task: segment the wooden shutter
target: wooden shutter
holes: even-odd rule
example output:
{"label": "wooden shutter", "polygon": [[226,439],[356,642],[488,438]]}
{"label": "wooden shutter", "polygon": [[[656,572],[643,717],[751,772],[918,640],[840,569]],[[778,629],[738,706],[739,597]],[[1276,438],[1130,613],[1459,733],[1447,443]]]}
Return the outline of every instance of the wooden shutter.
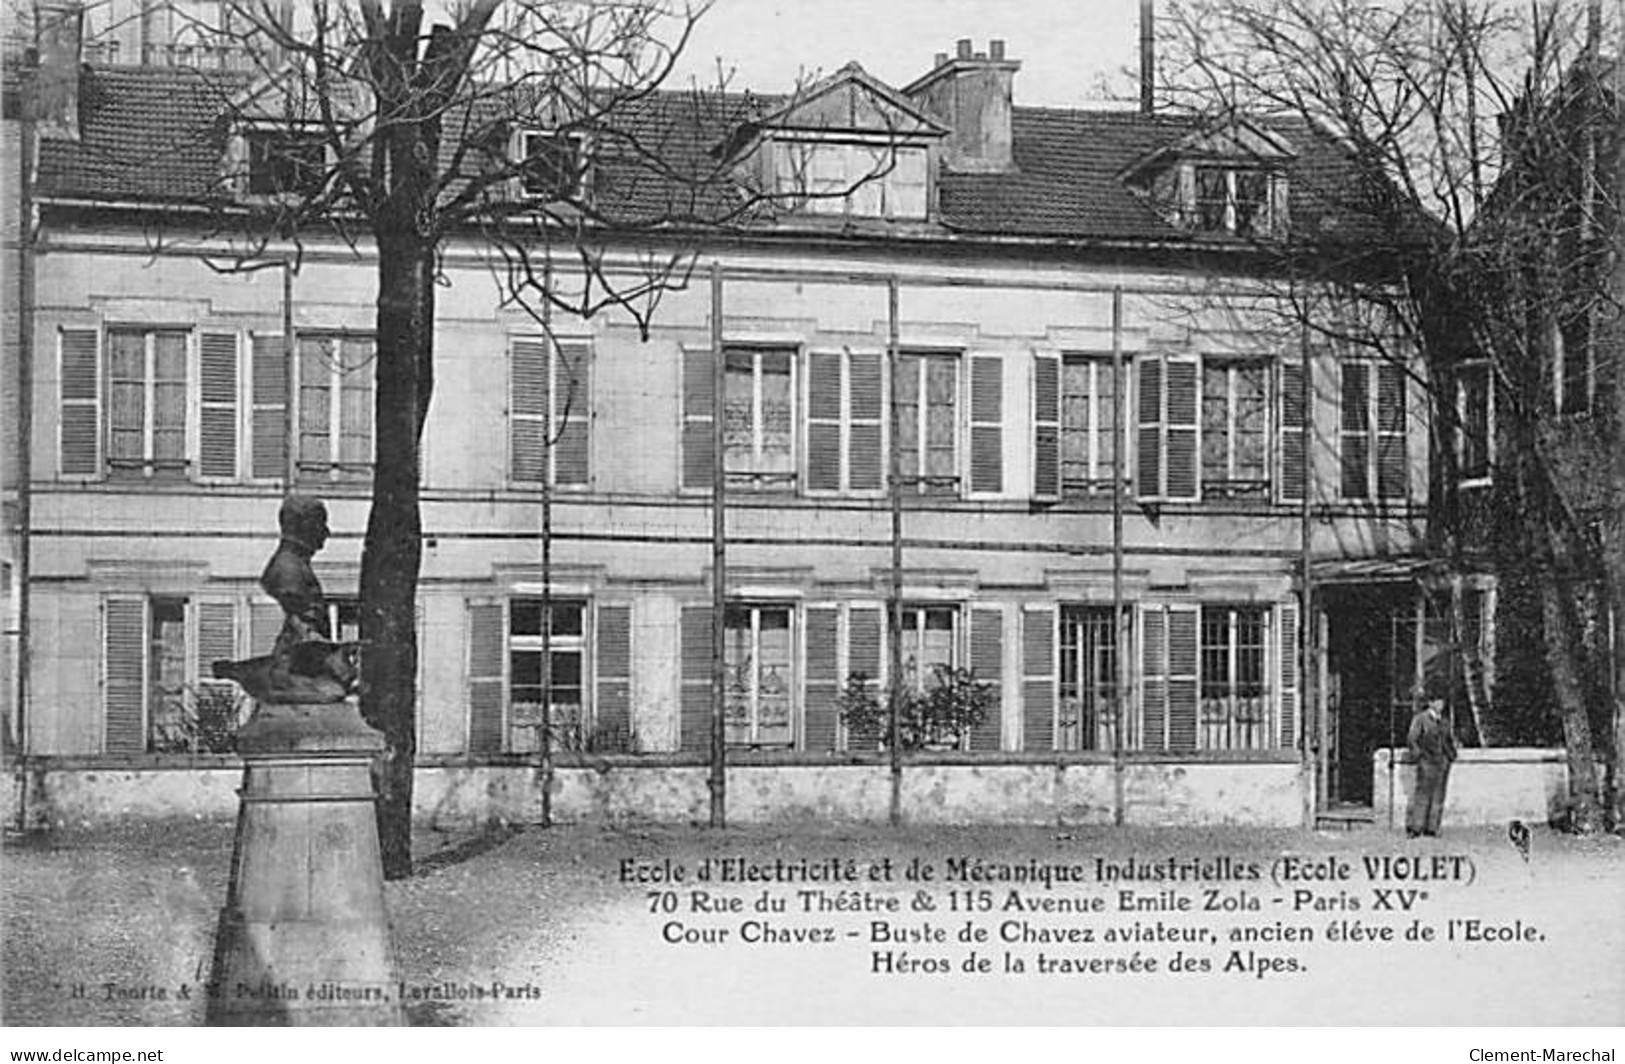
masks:
{"label": "wooden shutter", "polygon": [[[869,678],[876,693],[884,700],[884,683],[885,671],[883,649],[883,610],[878,607],[852,607],[848,609],[847,648],[847,674],[862,673]],[[873,751],[881,738],[881,734],[849,732],[846,737],[846,745],[849,750]]]}
{"label": "wooden shutter", "polygon": [[1168,747],[1173,750],[1183,752],[1195,751],[1197,744],[1198,696],[1198,656],[1199,612],[1194,606],[1169,606],[1167,616],[1168,654],[1167,689]]}
{"label": "wooden shutter", "polygon": [[885,381],[883,373],[884,357],[877,352],[848,352],[849,372],[847,422],[847,487],[854,492],[874,492],[882,490],[885,484],[883,437]]}
{"label": "wooden shutter", "polygon": [[60,426],[60,469],[63,476],[94,477],[101,473],[100,460],[100,378],[99,333],[97,329],[65,328],[59,332],[61,421]]}
{"label": "wooden shutter", "polygon": [[807,448],[807,487],[810,492],[838,492],[842,486],[842,354],[837,352],[814,351],[808,357]]}
{"label": "wooden shutter", "polygon": [[1340,460],[1341,468],[1341,494],[1343,498],[1362,499],[1370,496],[1369,473],[1369,421],[1370,363],[1348,362],[1341,366]]}
{"label": "wooden shutter", "polygon": [[199,346],[200,414],[199,435],[199,472],[202,477],[229,480],[237,476],[238,392],[238,336],[232,332],[203,332]]}
{"label": "wooden shutter", "polygon": [[251,472],[255,479],[280,479],[286,472],[288,397],[287,356],[282,335],[255,333],[250,339],[251,381]]}
{"label": "wooden shutter", "polygon": [[1003,401],[1003,361],[996,356],[975,356],[970,359],[971,390],[970,405],[970,490],[974,493],[995,494],[1003,491],[1002,409]]}
{"label": "wooden shutter", "polygon": [[1030,751],[1049,751],[1055,748],[1056,693],[1055,688],[1055,611],[1051,608],[1024,609],[1022,615],[1023,705],[1023,734],[1022,749]]}
{"label": "wooden shutter", "polygon": [[1164,497],[1176,500],[1195,500],[1198,496],[1198,429],[1200,413],[1199,383],[1200,379],[1199,364],[1194,360],[1168,359],[1164,368],[1166,397],[1163,459],[1165,470]]}
{"label": "wooden shutter", "polygon": [[471,600],[468,604],[468,694],[469,716],[467,749],[472,754],[498,753],[504,749],[505,654],[505,610],[501,601]]}
{"label": "wooden shutter", "polygon": [[991,683],[993,699],[983,723],[971,731],[970,744],[971,751],[998,751],[1002,746],[1002,661],[1003,610],[978,608],[971,611],[970,664],[978,680]]}
{"label": "wooden shutter", "polygon": [[587,341],[567,341],[558,345],[554,380],[557,384],[554,416],[557,425],[554,464],[555,484],[562,487],[587,487],[590,483],[590,452],[593,411],[591,384],[592,346]]}
{"label": "wooden shutter", "polygon": [[1277,711],[1278,733],[1278,747],[1285,749],[1295,748],[1298,731],[1300,697],[1299,638],[1298,607],[1296,603],[1282,603],[1277,608],[1279,702]]}
{"label": "wooden shutter", "polygon": [[834,606],[811,606],[806,609],[806,693],[804,723],[804,749],[811,752],[831,751],[837,748],[839,731],[835,701],[841,686],[838,658],[839,609]]}
{"label": "wooden shutter", "polygon": [[1377,386],[1376,423],[1377,491],[1379,497],[1385,499],[1405,499],[1408,495],[1409,480],[1406,429],[1406,376],[1404,366],[1383,363],[1376,366]]}
{"label": "wooden shutter", "polygon": [[1279,380],[1280,418],[1280,456],[1278,496],[1282,501],[1301,501],[1307,488],[1308,460],[1308,413],[1304,396],[1305,368],[1302,363],[1284,362],[1280,366]]}
{"label": "wooden shutter", "polygon": [[547,476],[548,443],[547,439],[550,393],[546,342],[535,338],[515,338],[510,342],[509,365],[509,451],[511,480],[520,483],[544,483]]}
{"label": "wooden shutter", "polygon": [[138,595],[106,598],[103,603],[103,668],[104,752],[113,755],[139,755],[146,751],[147,647],[147,601]]}
{"label": "wooden shutter", "polygon": [[680,724],[679,747],[683,751],[704,752],[710,749],[712,711],[712,608],[708,606],[684,606],[680,612]]}
{"label": "wooden shutter", "polygon": [[1034,497],[1040,500],[1051,501],[1059,499],[1060,370],[1060,359],[1052,355],[1035,355],[1033,376],[1034,416]]}
{"label": "wooden shutter", "polygon": [[714,451],[713,428],[715,391],[713,354],[709,348],[689,348],[682,351],[682,425],[681,486],[686,489],[711,490],[714,476]]}
{"label": "wooden shutter", "polygon": [[197,606],[196,675],[201,682],[212,676],[213,661],[234,659],[237,655],[237,614],[235,602],[229,599],[200,601]]}
{"label": "wooden shutter", "polygon": [[625,736],[625,749],[629,752],[634,748],[631,715],[631,607],[627,605],[600,605],[597,609],[595,632],[595,732]]}
{"label": "wooden shutter", "polygon": [[847,356],[847,488],[857,492],[876,492],[886,488],[886,456],[881,444],[886,406],[886,378],[882,372],[886,359],[873,351],[851,351]]}
{"label": "wooden shutter", "polygon": [[1161,606],[1142,606],[1141,611],[1141,706],[1143,749],[1150,751],[1167,750],[1168,694],[1168,620],[1165,608]]}
{"label": "wooden shutter", "polygon": [[1138,401],[1139,418],[1137,468],[1138,479],[1137,494],[1141,499],[1153,500],[1163,498],[1163,446],[1164,360],[1157,357],[1147,357],[1139,360]]}

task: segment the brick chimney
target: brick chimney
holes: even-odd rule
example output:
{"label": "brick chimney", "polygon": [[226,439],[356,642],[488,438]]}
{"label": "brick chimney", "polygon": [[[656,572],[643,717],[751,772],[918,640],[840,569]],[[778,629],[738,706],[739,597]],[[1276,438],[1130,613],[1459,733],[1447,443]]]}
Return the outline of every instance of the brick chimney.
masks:
{"label": "brick chimney", "polygon": [[36,9],[35,44],[37,50],[36,109],[40,136],[55,139],[79,140],[79,86],[83,28],[83,8],[76,2],[40,3]]}
{"label": "brick chimney", "polygon": [[951,130],[944,147],[947,168],[961,172],[999,173],[1012,169],[1012,82],[1021,62],[1005,58],[1005,41],[992,38],[986,52],[974,51],[971,39],[960,39],[952,56],[938,52],[933,69],[902,90],[906,96]]}

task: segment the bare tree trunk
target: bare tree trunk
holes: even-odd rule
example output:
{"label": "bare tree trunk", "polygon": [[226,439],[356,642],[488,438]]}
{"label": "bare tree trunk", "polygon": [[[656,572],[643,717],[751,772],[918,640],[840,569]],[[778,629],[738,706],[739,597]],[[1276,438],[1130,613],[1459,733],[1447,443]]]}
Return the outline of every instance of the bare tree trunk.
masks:
{"label": "bare tree trunk", "polygon": [[415,745],[417,651],[415,598],[421,560],[421,533],[419,440],[432,384],[423,372],[432,338],[435,305],[433,246],[409,229],[379,234],[379,282],[375,408],[376,455],[372,499],[362,559],[363,716],[384,734],[385,748],[378,770],[378,821],[384,873],[389,880],[411,875],[411,818]]}
{"label": "bare tree trunk", "polygon": [[1577,833],[1592,833],[1600,828],[1597,761],[1579,672],[1576,666],[1575,647],[1562,589],[1554,576],[1540,582],[1540,594],[1547,659],[1564,731],[1568,763],[1570,812],[1569,828]]}

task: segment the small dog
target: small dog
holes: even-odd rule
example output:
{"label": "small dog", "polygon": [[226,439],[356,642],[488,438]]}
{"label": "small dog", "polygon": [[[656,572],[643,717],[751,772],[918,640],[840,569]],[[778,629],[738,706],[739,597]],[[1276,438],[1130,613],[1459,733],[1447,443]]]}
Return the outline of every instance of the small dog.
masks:
{"label": "small dog", "polygon": [[357,689],[359,681],[359,643],[340,643],[313,640],[295,646],[286,663],[282,662],[273,654],[239,661],[219,660],[212,663],[213,676],[235,682],[258,701],[284,703],[332,703],[342,701]]}
{"label": "small dog", "polygon": [[1520,820],[1514,819],[1508,825],[1508,837],[1509,841],[1519,853],[1525,862],[1529,861],[1531,838],[1530,828]]}

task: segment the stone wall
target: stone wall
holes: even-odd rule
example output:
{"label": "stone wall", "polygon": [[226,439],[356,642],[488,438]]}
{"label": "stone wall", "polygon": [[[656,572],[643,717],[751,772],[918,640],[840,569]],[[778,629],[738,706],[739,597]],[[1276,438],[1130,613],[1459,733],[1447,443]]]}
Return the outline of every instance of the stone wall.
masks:
{"label": "stone wall", "polygon": [[[1547,748],[1463,749],[1449,777],[1443,825],[1447,826],[1503,823],[1516,819],[1543,825],[1559,810],[1567,791],[1567,768],[1563,750]],[[1403,751],[1392,775],[1392,801],[1390,805],[1390,767],[1392,750],[1380,749],[1374,753],[1374,811],[1376,824],[1403,827],[1407,805],[1415,785],[1415,766],[1404,761]]]}
{"label": "stone wall", "polygon": [[[1035,760],[968,763],[962,760],[909,764],[903,776],[903,818],[916,823],[1113,824],[1115,796],[1112,764],[1101,761],[1060,762]],[[25,779],[13,770],[5,796],[7,821],[15,823],[20,792],[26,782],[28,820],[35,826],[84,824],[123,817],[232,817],[242,770],[233,758],[177,759],[174,765],[111,767],[34,761]],[[1302,822],[1300,771],[1296,762],[1276,761],[1199,764],[1131,761],[1124,773],[1125,822],[1138,825],[1193,825],[1294,826]],[[890,770],[885,763],[736,765],[728,771],[728,817],[733,823],[880,822],[889,816]],[[654,765],[627,763],[558,767],[553,792],[552,815],[558,823],[702,822],[709,814],[706,766],[669,762]],[[497,819],[532,823],[541,817],[541,776],[535,766],[444,763],[419,767],[415,791],[416,816],[428,823],[455,824]]]}

